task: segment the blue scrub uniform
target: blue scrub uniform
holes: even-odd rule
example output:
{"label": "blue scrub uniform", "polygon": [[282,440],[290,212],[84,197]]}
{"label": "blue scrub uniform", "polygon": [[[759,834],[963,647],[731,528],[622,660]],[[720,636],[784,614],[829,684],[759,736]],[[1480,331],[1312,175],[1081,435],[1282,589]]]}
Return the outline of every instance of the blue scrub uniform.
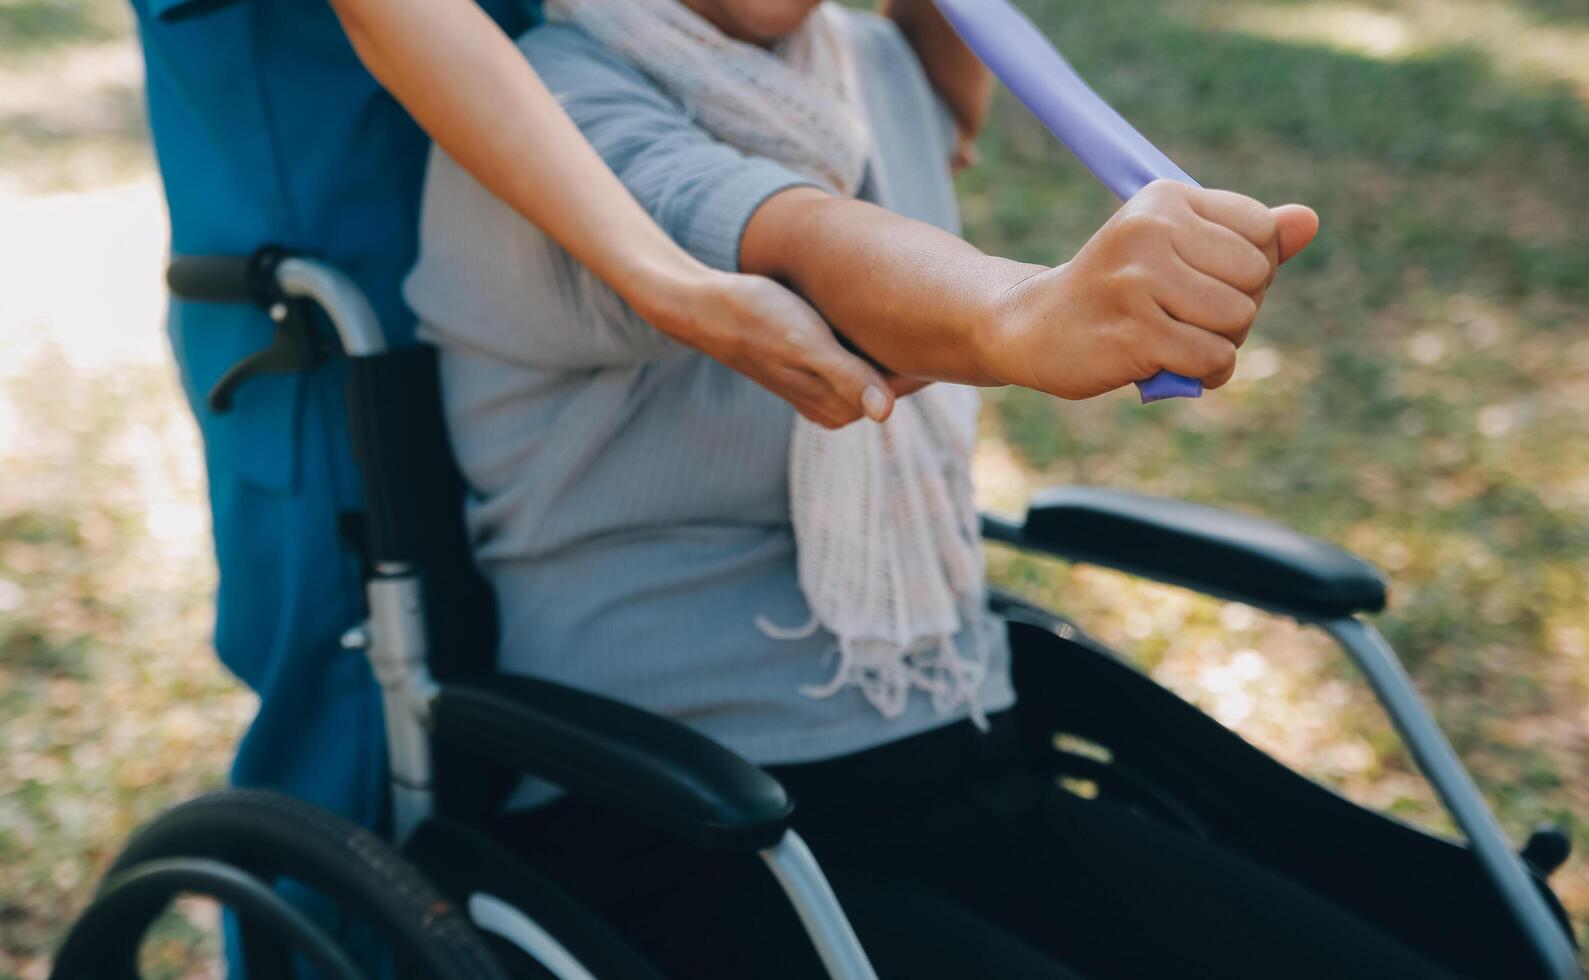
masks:
{"label": "blue scrub uniform", "polygon": [[[374,828],[384,809],[384,746],[378,692],[361,652],[341,650],[338,637],[364,615],[356,558],[338,543],[338,514],[359,507],[357,474],[348,448],[339,365],[334,362],[304,375],[260,377],[239,387],[230,413],[213,414],[202,399],[225,369],[272,338],[271,323],[251,306],[172,301],[168,328],[187,394],[203,434],[220,576],[215,643],[222,661],[260,696],[260,709],[239,749],[231,775],[235,784],[284,790]],[[146,59],[149,117],[170,211],[174,254],[246,254],[269,242],[330,260],[364,288],[394,343],[412,342],[414,320],[401,301],[399,283],[415,259],[418,206],[428,140],[361,65],[326,0],[133,0]],[[511,36],[530,26],[521,0],[479,0]]]}

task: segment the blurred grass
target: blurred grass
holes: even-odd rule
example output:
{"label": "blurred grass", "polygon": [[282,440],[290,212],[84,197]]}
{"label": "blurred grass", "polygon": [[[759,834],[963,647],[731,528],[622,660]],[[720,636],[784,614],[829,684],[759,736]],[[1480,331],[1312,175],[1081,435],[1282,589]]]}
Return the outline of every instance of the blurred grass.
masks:
{"label": "blurred grass", "polygon": [[[1139,407],[1130,392],[1073,405],[1013,391],[991,392],[978,474],[988,504],[1016,510],[1036,486],[1064,481],[1125,486],[1263,513],[1348,546],[1387,569],[1395,584],[1385,628],[1515,840],[1543,818],[1569,827],[1580,854],[1554,880],[1583,931],[1589,924],[1589,526],[1589,88],[1589,11],[1580,0],[1083,1],[1020,0],[1091,81],[1144,131],[1205,182],[1318,208],[1324,234],[1279,280],[1233,384],[1200,402]],[[0,978],[42,976],[47,952],[131,827],[167,805],[221,781],[232,741],[252,706],[207,652],[211,583],[196,440],[165,362],[154,291],[162,242],[125,12],[116,0],[0,0],[0,263],[20,271],[0,317]],[[1283,759],[1363,801],[1438,827],[1443,819],[1362,685],[1319,638],[1245,610],[1103,572],[993,555],[996,575],[1052,601],[1180,692]],[[1036,261],[1062,261],[1109,215],[1114,203],[1023,111],[1001,97],[982,147],[984,162],[960,180],[969,236],[985,248]],[[205,976],[207,912],[186,906],[151,953],[163,976]],[[55,271],[97,267],[82,251],[125,273],[90,286]]]}

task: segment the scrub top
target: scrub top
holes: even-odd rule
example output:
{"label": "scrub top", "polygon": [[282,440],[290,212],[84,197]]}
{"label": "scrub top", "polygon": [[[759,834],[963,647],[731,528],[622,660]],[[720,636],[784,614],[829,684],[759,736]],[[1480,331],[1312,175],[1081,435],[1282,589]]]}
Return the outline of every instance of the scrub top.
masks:
{"label": "scrub top", "polygon": [[[341,649],[337,637],[364,615],[357,563],[337,539],[338,516],[358,507],[358,481],[348,446],[337,362],[301,375],[257,377],[239,388],[229,413],[210,413],[203,396],[227,367],[270,341],[272,325],[252,306],[172,301],[168,328],[184,386],[203,434],[220,575],[215,646],[228,667],[260,694],[260,708],[234,762],[233,782],[284,790],[374,827],[384,805],[384,748],[377,691],[361,653]],[[327,260],[351,275],[366,292],[394,343],[411,341],[414,321],[401,300],[398,284],[414,261],[419,197],[429,140],[361,65],[326,0],[132,0],[146,59],[149,120],[170,210],[173,253],[246,255],[263,244],[279,244]],[[481,5],[513,37],[531,24],[521,0],[480,0]]]}

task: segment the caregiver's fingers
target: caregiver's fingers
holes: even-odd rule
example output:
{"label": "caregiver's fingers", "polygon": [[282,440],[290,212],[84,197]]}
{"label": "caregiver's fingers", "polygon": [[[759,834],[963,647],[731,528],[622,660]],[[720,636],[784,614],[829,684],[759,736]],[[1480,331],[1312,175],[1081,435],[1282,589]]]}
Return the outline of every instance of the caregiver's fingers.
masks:
{"label": "caregiver's fingers", "polygon": [[844,348],[835,338],[830,347],[813,353],[807,368],[820,378],[840,404],[878,422],[886,420],[893,410],[894,394],[881,373],[861,357]]}
{"label": "caregiver's fingers", "polygon": [[806,370],[787,368],[778,370],[762,382],[771,390],[790,403],[798,414],[814,423],[830,429],[841,428],[860,419],[862,414],[858,407],[849,405],[834,393],[823,378]]}
{"label": "caregiver's fingers", "polygon": [[727,308],[716,315],[699,319],[714,328],[691,339],[692,346],[750,378],[793,405],[803,415],[822,424],[843,425],[862,417],[886,418],[892,407],[893,397],[879,371],[861,357],[845,349],[819,312],[803,299],[773,280],[762,276],[725,274]]}
{"label": "caregiver's fingers", "polygon": [[1289,204],[1271,209],[1275,220],[1278,243],[1278,262],[1282,264],[1295,257],[1315,239],[1320,227],[1320,218],[1314,210],[1302,204]]}

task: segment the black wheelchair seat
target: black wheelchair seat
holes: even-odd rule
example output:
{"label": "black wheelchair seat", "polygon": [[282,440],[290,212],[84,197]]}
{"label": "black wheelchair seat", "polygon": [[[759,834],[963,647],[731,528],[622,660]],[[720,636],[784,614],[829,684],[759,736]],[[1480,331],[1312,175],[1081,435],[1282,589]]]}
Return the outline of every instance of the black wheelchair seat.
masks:
{"label": "black wheelchair seat", "polygon": [[[1021,705],[1022,742],[1028,766],[1057,778],[1086,781],[1099,796],[1239,853],[1331,899],[1463,976],[1507,978],[1529,977],[1530,941],[1511,919],[1464,842],[1435,834],[1359,805],[1287,767],[1145,675],[1062,618],[1010,596],[999,596],[994,605],[1010,623],[1014,678]],[[1544,880],[1548,869],[1530,868],[1533,882],[1565,929],[1570,919]]]}

